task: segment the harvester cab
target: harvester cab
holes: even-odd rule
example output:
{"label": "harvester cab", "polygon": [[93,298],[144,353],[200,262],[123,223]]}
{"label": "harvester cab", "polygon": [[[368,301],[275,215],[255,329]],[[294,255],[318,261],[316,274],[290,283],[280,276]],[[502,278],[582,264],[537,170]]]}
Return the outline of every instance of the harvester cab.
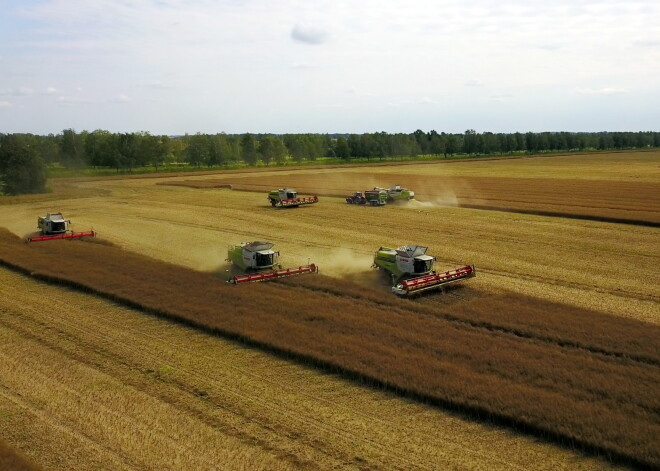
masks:
{"label": "harvester cab", "polygon": [[282,269],[277,262],[280,252],[271,250],[274,244],[267,242],[254,241],[256,242],[245,242],[229,248],[227,261],[232,263],[236,270],[240,271],[242,274],[233,276],[229,281],[230,283],[237,284],[248,282],[273,280],[282,277],[301,274],[318,272],[318,267],[313,264],[291,268]]}
{"label": "harvester cab", "polygon": [[314,195],[309,197],[299,197],[296,190],[288,188],[283,188],[270,191],[267,198],[273,207],[297,207],[301,205],[312,204],[318,202],[318,197]]}
{"label": "harvester cab", "polygon": [[95,237],[96,235],[95,231],[73,232],[68,230],[68,227],[71,221],[64,218],[62,213],[47,213],[47,216],[39,216],[37,222],[37,228],[39,231],[39,235],[28,237],[26,242],[44,241],[58,239],[73,239],[85,237]]}
{"label": "harvester cab", "polygon": [[39,216],[37,222],[37,226],[40,231],[42,235],[61,234],[66,232],[70,223],[70,220],[66,220],[61,213],[49,213],[45,216]]}
{"label": "harvester cab", "polygon": [[239,269],[243,271],[254,270],[261,270],[275,267],[279,252],[272,251],[273,243],[255,241],[242,243],[229,249],[227,261],[231,262]]}
{"label": "harvester cab", "polygon": [[392,292],[401,296],[409,296],[433,289],[438,289],[447,284],[475,276],[476,272],[475,267],[470,265],[457,268],[443,273],[434,271],[433,268],[436,258],[426,254],[427,247],[414,245],[395,248],[381,247],[375,254],[373,267],[385,271],[392,279]]}

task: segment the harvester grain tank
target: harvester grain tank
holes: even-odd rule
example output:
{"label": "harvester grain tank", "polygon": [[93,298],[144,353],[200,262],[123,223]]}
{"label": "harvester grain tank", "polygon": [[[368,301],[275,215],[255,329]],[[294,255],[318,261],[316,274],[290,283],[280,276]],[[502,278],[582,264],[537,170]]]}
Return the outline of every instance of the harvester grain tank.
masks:
{"label": "harvester grain tank", "polygon": [[272,250],[274,244],[267,242],[253,241],[255,242],[245,242],[229,248],[228,253],[227,261],[232,263],[236,270],[240,271],[242,274],[233,276],[229,281],[230,283],[237,284],[248,282],[273,280],[279,278],[288,276],[318,272],[318,267],[314,264],[310,264],[292,268],[287,268],[283,269],[277,262],[279,255],[279,251]]}
{"label": "harvester grain tank", "polygon": [[52,240],[63,239],[77,239],[85,237],[95,237],[96,233],[92,231],[74,232],[69,230],[68,227],[71,222],[63,217],[62,213],[47,213],[47,216],[39,216],[37,222],[37,228],[39,231],[39,235],[27,237],[27,241],[32,242]]}
{"label": "harvester grain tank", "polygon": [[385,247],[381,247],[375,254],[373,267],[386,272],[392,280],[392,292],[401,296],[408,296],[439,288],[448,284],[476,276],[476,269],[472,264],[444,272],[437,272],[433,270],[435,258],[426,254],[427,247],[414,245],[400,247],[396,249]]}
{"label": "harvester grain tank", "polygon": [[267,198],[273,207],[283,208],[284,207],[297,207],[301,205],[313,204],[318,202],[318,197],[314,195],[307,197],[299,197],[296,190],[288,188],[283,188],[270,191]]}
{"label": "harvester grain tank", "polygon": [[387,191],[387,198],[389,202],[406,202],[415,198],[414,191],[404,188],[399,185],[392,185]]}

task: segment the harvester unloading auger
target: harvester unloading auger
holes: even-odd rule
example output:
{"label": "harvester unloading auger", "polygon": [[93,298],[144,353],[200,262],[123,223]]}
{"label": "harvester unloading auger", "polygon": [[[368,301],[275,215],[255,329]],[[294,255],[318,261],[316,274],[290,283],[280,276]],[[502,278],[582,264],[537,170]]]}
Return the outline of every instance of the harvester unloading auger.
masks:
{"label": "harvester unloading auger", "polygon": [[412,246],[403,246],[396,249],[381,247],[375,254],[373,267],[385,271],[392,278],[392,292],[401,296],[408,296],[418,294],[430,290],[439,289],[448,284],[476,276],[476,270],[474,265],[467,265],[444,272],[437,272],[432,269],[436,258],[426,254],[427,247],[414,245]]}
{"label": "harvester unloading auger", "polygon": [[61,239],[77,239],[85,237],[96,237],[96,232],[92,230],[80,232],[75,232],[68,230],[69,220],[64,219],[62,213],[49,213],[45,216],[38,216],[37,227],[41,233],[35,236],[31,236],[26,239],[27,242],[34,242]]}
{"label": "harvester unloading auger", "polygon": [[314,264],[310,264],[292,268],[283,268],[276,262],[279,255],[279,251],[272,251],[273,244],[268,242],[256,242],[246,242],[229,248],[227,261],[232,263],[242,274],[233,276],[229,281],[230,283],[237,284],[249,282],[264,281],[272,280],[288,276],[312,273],[318,272],[318,267]]}

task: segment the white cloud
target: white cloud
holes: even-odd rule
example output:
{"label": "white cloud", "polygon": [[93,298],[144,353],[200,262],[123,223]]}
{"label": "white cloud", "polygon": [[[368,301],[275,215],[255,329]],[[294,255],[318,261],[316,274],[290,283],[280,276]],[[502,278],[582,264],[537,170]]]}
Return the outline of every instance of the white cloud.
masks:
{"label": "white cloud", "polygon": [[159,81],[144,83],[143,83],[138,86],[157,90],[163,90],[175,88],[171,85],[165,84]]}
{"label": "white cloud", "polygon": [[601,95],[606,96],[622,94],[627,94],[628,92],[627,90],[614,88],[604,87],[606,88],[594,89],[589,88],[583,89],[578,89],[575,91],[579,94],[590,95]]}
{"label": "white cloud", "polygon": [[315,45],[321,44],[327,39],[327,32],[319,28],[306,24],[296,24],[291,31],[291,36],[294,40],[308,44]]}
{"label": "white cloud", "polygon": [[77,97],[77,96],[64,95],[60,96],[56,99],[57,104],[70,105],[88,105],[99,104],[99,101],[86,98]]}
{"label": "white cloud", "polygon": [[511,93],[506,92],[508,93],[498,93],[492,94],[488,97],[490,101],[500,102],[504,102],[511,98],[515,96]]}
{"label": "white cloud", "polygon": [[50,86],[46,88],[45,93],[48,94],[53,94],[59,92],[57,91],[59,90],[54,87],[50,87]]}
{"label": "white cloud", "polygon": [[467,87],[484,87],[485,85],[485,83],[479,80],[477,80],[472,79],[464,82],[464,85]]}
{"label": "white cloud", "polygon": [[132,101],[132,99],[128,96],[124,94],[119,94],[119,95],[114,98],[115,99],[110,100],[110,102],[115,103],[126,103]]}
{"label": "white cloud", "polygon": [[28,96],[34,94],[34,90],[28,87],[22,86],[17,88],[10,88],[0,89],[0,95],[5,96],[15,96],[13,97]]}
{"label": "white cloud", "polygon": [[317,66],[308,62],[294,62],[290,65],[292,69],[313,69],[317,67]]}
{"label": "white cloud", "polygon": [[12,106],[12,104],[10,102],[6,101],[0,101],[0,108],[11,108]]}

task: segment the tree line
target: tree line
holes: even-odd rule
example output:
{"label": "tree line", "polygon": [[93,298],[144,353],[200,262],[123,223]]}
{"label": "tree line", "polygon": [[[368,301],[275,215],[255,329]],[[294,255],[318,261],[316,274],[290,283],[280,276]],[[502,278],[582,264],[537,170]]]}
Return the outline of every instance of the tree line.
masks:
{"label": "tree line", "polygon": [[109,168],[129,172],[136,168],[152,166],[157,171],[165,165],[180,164],[196,167],[217,167],[269,165],[280,165],[328,158],[349,162],[353,160],[380,160],[429,156],[439,158],[448,158],[458,155],[470,156],[596,150],[660,147],[660,132],[609,132],[587,133],[564,132],[520,133],[479,133],[471,129],[461,133],[449,133],[417,130],[412,133],[314,134],[201,134],[178,136],[154,135],[147,132],[117,133],[101,130],[76,132],[72,129],[65,129],[59,134],[40,135],[26,134],[0,134],[0,177],[5,195],[45,191],[47,166],[59,165],[69,168]]}

